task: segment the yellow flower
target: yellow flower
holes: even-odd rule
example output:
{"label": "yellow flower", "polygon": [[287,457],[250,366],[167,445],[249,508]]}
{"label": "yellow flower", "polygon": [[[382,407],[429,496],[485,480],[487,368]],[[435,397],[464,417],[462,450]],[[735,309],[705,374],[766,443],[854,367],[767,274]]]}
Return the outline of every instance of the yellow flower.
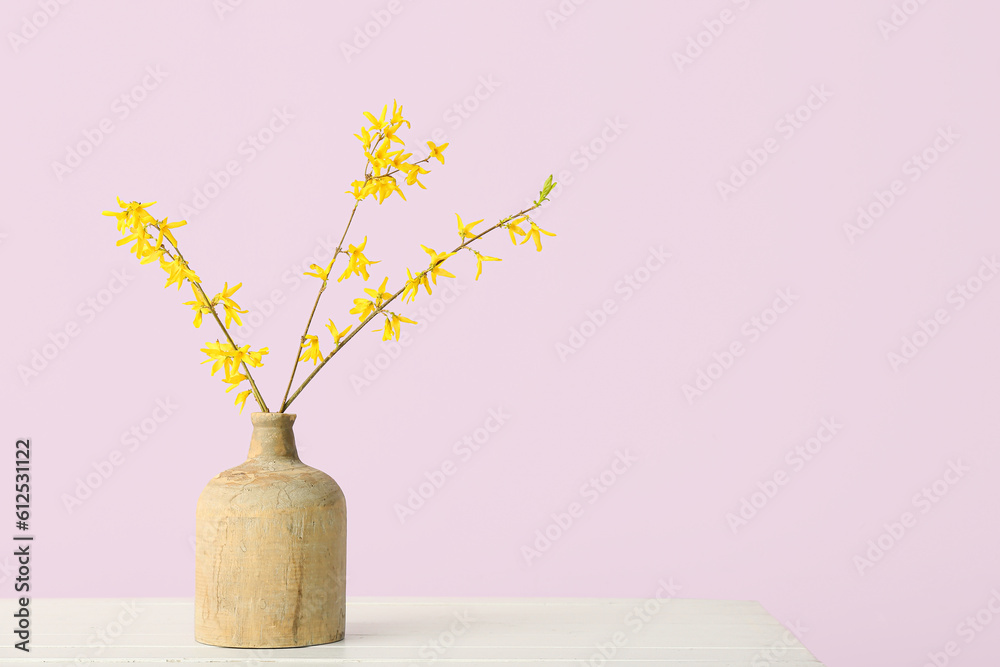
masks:
{"label": "yellow flower", "polygon": [[410,128],[410,122],[402,117],[402,105],[397,106],[397,102],[394,98],[392,115],[390,119],[390,123],[398,126],[404,123]]}
{"label": "yellow flower", "polygon": [[138,226],[143,226],[156,221],[152,217],[145,209],[157,202],[142,203],[134,201],[127,204],[123,202],[120,198],[117,199],[118,204],[123,210],[119,212],[109,211],[103,211],[101,215],[116,216],[118,232],[123,232],[127,228],[134,230]]}
{"label": "yellow flower", "polygon": [[419,291],[419,287],[423,285],[429,295],[432,293],[429,282],[427,278],[426,272],[421,272],[415,277],[412,275],[411,270],[407,268],[408,279],[404,286],[402,294],[404,301],[410,301],[416,298]]}
{"label": "yellow flower", "polygon": [[[103,211],[101,215],[116,217],[117,228],[120,233],[129,226],[127,221],[129,216],[129,210],[124,210],[122,211]],[[127,207],[119,198],[117,203],[124,208]]]}
{"label": "yellow flower", "polygon": [[394,141],[402,145],[406,145],[404,141],[396,136],[394,132],[398,131],[402,123],[390,125],[384,128],[383,135],[388,142]]}
{"label": "yellow flower", "polygon": [[436,277],[440,275],[444,277],[456,277],[440,266],[447,258],[455,254],[454,252],[446,253],[439,253],[432,249],[422,245],[420,246],[427,252],[431,259],[428,271],[434,284],[436,285]]}
{"label": "yellow flower", "polygon": [[201,349],[209,358],[201,362],[202,364],[212,362],[211,373],[212,377],[219,369],[224,369],[224,376],[228,377],[232,375],[232,356],[235,348],[229,342],[221,343],[217,341],[215,343],[207,342],[206,347]]}
{"label": "yellow flower", "polygon": [[356,298],[353,300],[355,305],[349,312],[352,314],[359,314],[359,320],[363,322],[376,308],[375,304],[369,300],[361,298]]}
{"label": "yellow flower", "polygon": [[375,169],[375,173],[364,180],[356,180],[351,183],[353,190],[344,191],[354,196],[356,200],[362,200],[369,196],[379,197],[379,204],[394,192],[398,193],[402,199],[406,199],[402,190],[398,185],[394,177],[387,174],[381,174],[382,169],[395,164],[397,160],[402,159],[398,155],[391,158],[387,154],[384,159],[380,158],[376,156],[368,156]]}
{"label": "yellow flower", "polygon": [[206,343],[206,348],[201,349],[209,358],[200,363],[214,362],[210,371],[213,376],[218,370],[223,369],[225,378],[230,378],[243,362],[249,366],[258,367],[262,365],[262,356],[268,354],[268,348],[264,347],[257,351],[251,351],[248,344],[236,349],[230,342],[221,343],[217,341],[214,343],[210,342]]}
{"label": "yellow flower", "polygon": [[187,263],[179,258],[172,258],[169,262],[160,257],[160,265],[163,270],[168,273],[168,279],[164,287],[168,287],[172,284],[176,283],[179,290],[185,279],[193,283],[201,283],[200,279],[190,268]]}
{"label": "yellow flower", "polygon": [[393,312],[385,313],[385,321],[383,327],[372,331],[382,334],[382,340],[384,341],[394,337],[398,342],[400,335],[400,322],[417,324],[417,322]]}
{"label": "yellow flower", "polygon": [[394,192],[398,193],[401,198],[405,201],[406,199],[402,190],[398,185],[394,177],[386,175],[378,178],[377,183],[379,199],[379,205],[389,196]]}
{"label": "yellow flower", "polygon": [[406,182],[409,185],[417,184],[423,189],[427,189],[418,179],[419,175],[429,173],[431,172],[416,164],[404,164],[400,168],[407,173]]}
{"label": "yellow flower", "polygon": [[181,226],[185,226],[187,222],[183,220],[171,223],[167,223],[167,218],[165,218],[159,223],[155,225],[159,232],[157,240],[155,244],[155,248],[161,248],[164,237],[167,238],[174,247],[177,248],[177,241],[170,230]]}
{"label": "yellow flower", "polygon": [[141,258],[154,252],[156,247],[149,243],[149,239],[153,237],[148,232],[145,226],[140,225],[134,228],[131,233],[116,242],[116,246],[120,246],[134,241],[135,245],[129,250],[135,254],[137,258]]}
{"label": "yellow flower", "polygon": [[[268,347],[263,347],[256,351],[248,351],[244,360],[249,366],[258,367],[262,366],[262,357],[270,352]],[[241,350],[248,348],[250,346],[244,346]]]}
{"label": "yellow flower", "polygon": [[395,336],[395,338],[398,342],[400,335],[400,323],[402,322],[414,324],[417,324],[417,322],[396,313],[390,312],[392,330]]}
{"label": "yellow flower", "polygon": [[550,236],[556,236],[555,234],[539,228],[534,221],[531,221],[529,230],[525,238],[521,242],[522,245],[530,239],[533,240],[536,246],[536,251],[541,251],[542,249],[540,234],[544,234]]}
{"label": "yellow flower", "polygon": [[220,304],[223,306],[226,316],[225,326],[228,328],[234,320],[238,326],[243,326],[238,314],[249,312],[246,310],[241,310],[238,304],[231,298],[235,293],[241,287],[242,283],[237,284],[232,288],[228,288],[228,283],[225,282],[223,291],[213,296],[212,305]]}
{"label": "yellow flower", "polygon": [[[392,157],[391,165],[397,169],[407,171],[407,168],[414,166],[405,162],[406,159],[412,156],[412,153],[404,153],[402,148],[390,154]],[[429,173],[425,171],[424,173]]]}
{"label": "yellow flower", "polygon": [[196,312],[193,324],[196,328],[200,328],[202,321],[202,315],[213,312],[212,308],[199,293],[193,284],[190,284],[196,300],[186,302],[182,305],[189,305]]}
{"label": "yellow flower", "polygon": [[368,112],[363,112],[365,118],[371,122],[370,130],[378,131],[387,125],[385,118],[387,109],[387,105],[384,105],[383,109],[379,118],[377,120],[374,115]]}
{"label": "yellow flower", "polygon": [[247,376],[240,373],[234,373],[223,379],[225,380],[223,381],[230,385],[225,391],[228,393],[235,388],[240,384],[247,379]]}
{"label": "yellow flower", "polygon": [[384,301],[393,295],[385,290],[388,278],[386,276],[377,290],[369,288],[364,288],[365,292],[375,299],[375,303],[376,307],[380,306]]}
{"label": "yellow flower", "polygon": [[374,176],[378,178],[381,174],[381,170],[391,164],[392,159],[388,153],[390,143],[387,141],[382,143],[374,154],[368,154],[369,161],[374,168]]}
{"label": "yellow flower", "polygon": [[459,237],[463,240],[477,236],[474,232],[474,227],[483,222],[483,219],[467,224],[463,224],[461,217],[456,213]]}
{"label": "yellow flower", "polygon": [[476,255],[477,265],[477,270],[475,280],[479,279],[482,269],[482,265],[483,261],[502,261],[501,259],[487,256],[483,255],[477,251],[473,250],[474,254]]}
{"label": "yellow flower", "polygon": [[161,259],[167,252],[162,248],[151,248],[146,251],[144,255],[140,260],[140,264],[147,264]]}
{"label": "yellow flower", "polygon": [[245,403],[248,397],[251,393],[251,390],[246,390],[237,394],[236,400],[234,404],[240,407],[240,413],[241,415],[244,407],[245,407]]}
{"label": "yellow flower", "polygon": [[362,200],[371,194],[377,192],[377,187],[373,181],[369,179],[364,181],[356,180],[352,182],[353,191],[350,190],[345,192],[354,196],[356,200]]}
{"label": "yellow flower", "polygon": [[311,276],[319,278],[325,281],[328,279],[329,274],[328,270],[314,263],[308,268],[312,269],[312,272],[306,272],[302,275]]}
{"label": "yellow flower", "polygon": [[526,236],[526,234],[519,226],[520,223],[527,219],[526,215],[506,223],[510,236],[511,240],[514,245],[517,245],[518,243],[515,237],[515,233],[521,236]]}
{"label": "yellow flower", "polygon": [[387,314],[384,323],[384,325],[380,328],[372,330],[377,333],[382,333],[382,341],[388,340],[392,338],[393,330],[391,322]]}
{"label": "yellow flower", "polygon": [[372,137],[367,128],[362,128],[361,135],[355,134],[354,136],[360,140],[366,153],[369,151],[372,139]]}
{"label": "yellow flower", "polygon": [[227,375],[231,374],[233,368],[238,369],[241,364],[256,367],[262,366],[262,356],[268,354],[268,348],[262,348],[257,351],[251,351],[248,344],[233,350],[230,344],[231,351],[227,353],[229,354],[232,366],[228,367],[226,371]]}
{"label": "yellow flower", "polygon": [[347,267],[345,271],[338,279],[339,282],[348,277],[353,273],[357,275],[361,275],[366,282],[370,278],[366,267],[382,260],[374,261],[374,262],[367,259],[363,252],[366,246],[367,240],[367,235],[359,246],[350,244],[348,250],[349,257]]}
{"label": "yellow flower", "polygon": [[330,332],[334,339],[335,346],[339,346],[341,340],[354,326],[350,325],[346,328],[342,330],[337,329],[331,318],[326,326]]}
{"label": "yellow flower", "polygon": [[320,350],[318,336],[314,335],[305,335],[306,340],[301,345],[302,348],[307,348],[306,350],[298,360],[304,362],[311,360],[313,361],[314,365],[323,358],[323,356]]}
{"label": "yellow flower", "polygon": [[445,162],[443,152],[449,145],[449,143],[445,143],[438,146],[432,141],[426,141],[430,149],[431,149],[428,158],[437,158],[443,165]]}

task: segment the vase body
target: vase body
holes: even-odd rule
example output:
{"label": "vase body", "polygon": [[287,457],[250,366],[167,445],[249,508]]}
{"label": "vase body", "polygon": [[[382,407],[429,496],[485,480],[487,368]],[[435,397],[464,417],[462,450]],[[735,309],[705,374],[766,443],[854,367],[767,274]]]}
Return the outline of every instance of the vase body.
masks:
{"label": "vase body", "polygon": [[214,646],[272,648],[314,645],[338,641],[344,638],[346,571],[346,500],[338,484],[328,475],[299,461],[292,429],[295,415],[280,413],[252,413],[253,431],[247,461],[212,478],[199,497],[196,516],[195,640]]}

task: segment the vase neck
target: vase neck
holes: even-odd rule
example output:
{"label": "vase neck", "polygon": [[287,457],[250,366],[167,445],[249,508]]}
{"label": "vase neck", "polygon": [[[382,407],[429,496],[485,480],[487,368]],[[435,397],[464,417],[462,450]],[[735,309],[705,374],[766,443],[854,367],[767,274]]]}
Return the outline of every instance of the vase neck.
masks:
{"label": "vase neck", "polygon": [[248,459],[291,459],[298,460],[298,456],[292,426],[297,415],[284,413],[251,413],[253,428],[248,456]]}

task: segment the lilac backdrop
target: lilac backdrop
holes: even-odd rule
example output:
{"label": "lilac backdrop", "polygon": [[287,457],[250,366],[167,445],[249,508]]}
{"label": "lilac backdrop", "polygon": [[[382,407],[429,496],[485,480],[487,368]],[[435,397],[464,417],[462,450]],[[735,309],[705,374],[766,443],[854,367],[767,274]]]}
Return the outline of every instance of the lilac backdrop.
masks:
{"label": "lilac backdrop", "polygon": [[[217,333],[192,329],[188,291],[162,290],[163,273],[128,256],[104,211],[122,199],[159,200],[152,213],[189,221],[178,235],[209,290],[242,280],[241,303],[253,311],[237,339],[272,349],[257,377],[272,404],[278,401],[317,282],[300,273],[334,246],[352,204],[344,191],[361,170],[360,114],[399,99],[414,127],[402,136],[418,147],[438,128],[451,147],[407,199],[361,205],[350,240],[367,235],[376,280],[426,260],[418,245],[455,245],[455,218],[495,220],[528,202],[549,172],[562,183],[537,219],[556,234],[540,253],[495,234],[482,248],[504,262],[487,264],[478,283],[470,257],[453,259],[458,280],[403,310],[422,323],[398,349],[365,332],[329,365],[293,408],[301,457],[337,478],[350,504],[349,595],[650,596],[671,579],[684,597],[758,599],[830,666],[923,665],[953,642],[951,665],[985,666],[1000,652],[998,537],[991,510],[998,505],[997,272],[998,53],[996,3],[714,1],[710,2],[452,1],[90,3],[10,0],[2,10],[4,220],[0,224],[0,273],[6,288],[2,353],[2,440],[33,439],[34,592],[41,596],[191,596],[196,496],[210,477],[245,457],[251,424],[201,362],[199,347]],[[331,287],[318,315],[343,325],[363,284],[356,278]],[[9,592],[11,557],[0,573]]]}

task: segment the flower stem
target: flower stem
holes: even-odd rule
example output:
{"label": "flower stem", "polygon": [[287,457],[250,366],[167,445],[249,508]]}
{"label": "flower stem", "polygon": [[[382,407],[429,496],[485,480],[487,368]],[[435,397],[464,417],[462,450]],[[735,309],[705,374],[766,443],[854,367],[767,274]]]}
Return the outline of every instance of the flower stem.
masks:
{"label": "flower stem", "polygon": [[[315,368],[290,397],[283,401],[282,412],[289,407],[294,400],[323,367],[337,352],[372,320],[379,314],[407,288],[405,282],[404,285],[381,304],[337,345]],[[491,227],[476,235],[467,239],[452,251],[456,253],[465,247],[494,230],[500,228],[506,223],[514,218],[519,217],[539,207],[541,204],[536,204],[517,213],[508,216]],[[430,269],[426,269],[414,278],[424,274]]]}

